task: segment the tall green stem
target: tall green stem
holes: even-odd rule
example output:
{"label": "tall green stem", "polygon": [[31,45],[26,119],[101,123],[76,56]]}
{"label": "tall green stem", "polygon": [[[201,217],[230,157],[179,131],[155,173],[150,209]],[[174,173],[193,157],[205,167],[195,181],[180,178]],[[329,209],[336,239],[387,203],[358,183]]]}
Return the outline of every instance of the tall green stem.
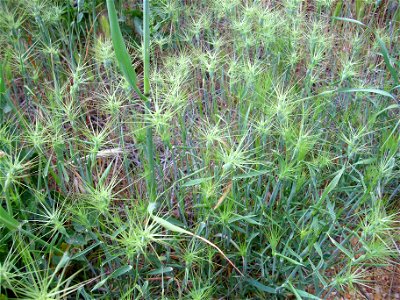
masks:
{"label": "tall green stem", "polygon": [[[144,69],[144,95],[147,99],[146,104],[147,109],[150,113],[151,109],[150,86],[150,38],[149,19],[150,15],[149,0],[143,0],[143,47]],[[153,201],[156,199],[155,170],[154,161],[154,157],[153,148],[154,150],[152,128],[150,123],[148,122],[146,132],[146,143],[148,159],[149,168],[148,183],[148,188],[150,200]]]}
{"label": "tall green stem", "polygon": [[150,50],[149,52],[150,44],[150,38],[149,19],[150,15],[149,0],[143,0],[143,46],[144,68],[144,94],[148,99],[150,95],[150,82],[149,78],[150,72]]}
{"label": "tall green stem", "polygon": [[6,91],[5,82],[5,76],[3,76],[3,64],[1,61],[0,66],[0,111],[1,109],[0,118],[0,125],[2,125],[4,116],[3,115],[3,109],[5,106],[5,95]]}
{"label": "tall green stem", "polygon": [[[135,70],[132,66],[130,58],[119,27],[117,13],[114,4],[114,0],[107,0],[107,5],[112,39],[116,57],[120,68],[123,74],[130,85],[144,102],[148,111],[151,112],[150,83],[150,38],[149,19],[150,15],[149,0],[143,0],[143,30],[144,36],[143,40],[144,76],[144,93],[142,94],[137,85],[137,78]],[[148,176],[147,180],[148,186],[148,194],[151,201],[156,200],[155,170],[154,163],[154,149],[151,125],[149,121],[146,125],[146,148],[148,164]]]}

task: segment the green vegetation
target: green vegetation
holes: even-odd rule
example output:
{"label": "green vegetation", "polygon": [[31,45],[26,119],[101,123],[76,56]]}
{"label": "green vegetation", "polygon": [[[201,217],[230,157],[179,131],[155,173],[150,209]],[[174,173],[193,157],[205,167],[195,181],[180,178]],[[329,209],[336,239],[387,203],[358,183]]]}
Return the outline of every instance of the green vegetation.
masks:
{"label": "green vegetation", "polygon": [[119,0],[0,0],[0,260],[0,299],[327,299],[350,293],[354,297],[365,293],[371,270],[399,264],[400,130],[399,112],[400,26],[400,3],[396,0],[380,1],[302,0],[200,0],[196,1],[164,0],[123,1]]}

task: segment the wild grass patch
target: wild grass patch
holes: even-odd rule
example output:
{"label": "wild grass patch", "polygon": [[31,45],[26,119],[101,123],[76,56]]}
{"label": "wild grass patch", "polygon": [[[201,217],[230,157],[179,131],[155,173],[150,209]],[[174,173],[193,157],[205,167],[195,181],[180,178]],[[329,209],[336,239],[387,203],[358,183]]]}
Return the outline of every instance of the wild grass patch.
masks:
{"label": "wild grass patch", "polygon": [[[322,299],[372,294],[371,271],[397,266],[399,262],[398,203],[400,189],[399,172],[399,37],[400,7],[396,1],[238,1],[185,1],[171,0],[117,1],[9,0],[0,2],[0,199],[0,294],[2,298],[41,299]],[[393,287],[384,292],[392,296],[397,292]]]}

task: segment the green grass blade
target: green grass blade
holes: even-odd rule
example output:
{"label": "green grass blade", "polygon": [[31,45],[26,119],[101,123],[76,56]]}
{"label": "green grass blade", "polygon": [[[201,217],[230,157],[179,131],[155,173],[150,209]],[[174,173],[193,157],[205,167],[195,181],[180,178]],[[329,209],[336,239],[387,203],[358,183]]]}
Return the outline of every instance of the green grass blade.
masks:
{"label": "green grass blade", "polygon": [[372,88],[347,88],[345,89],[341,89],[337,90],[337,92],[342,93],[362,92],[377,94],[387,97],[391,98],[395,101],[395,97],[391,94],[390,93],[380,89]]}
{"label": "green grass blade", "polygon": [[355,260],[354,256],[350,251],[345,248],[340,244],[333,239],[329,234],[328,236],[333,244],[342,252],[347,256],[353,261]]}
{"label": "green grass blade", "polygon": [[71,257],[71,260],[75,260],[80,258],[101,244],[103,243],[100,241],[99,241],[83,250],[78,253],[77,253]]}
{"label": "green grass blade", "polygon": [[395,70],[391,63],[391,59],[388,51],[385,44],[380,37],[376,35],[376,38],[378,42],[381,49],[382,54],[386,65],[395,83],[395,85],[399,85],[398,71]]}
{"label": "green grass blade", "polygon": [[296,265],[303,266],[304,268],[304,264],[301,264],[303,263],[297,261],[282,254],[276,252],[275,255],[280,257]]}
{"label": "green grass blade", "polygon": [[143,44],[144,70],[144,94],[147,98],[148,97],[150,92],[150,34],[149,23],[150,13],[149,0],[143,0],[143,40],[144,46]]}
{"label": "green grass blade", "polygon": [[124,42],[120,28],[118,22],[117,14],[113,0],[107,0],[107,5],[108,13],[110,24],[111,33],[115,54],[120,68],[124,76],[132,88],[137,92],[139,96],[142,100],[146,100],[146,99],[141,92],[137,86],[137,78],[136,73],[132,65],[131,60]]}
{"label": "green grass blade", "polygon": [[305,291],[297,289],[289,282],[287,282],[287,285],[290,291],[294,293],[297,299],[308,299],[319,300],[322,299],[309,293]]}
{"label": "green grass blade", "polygon": [[192,236],[194,236],[194,234],[182,228],[171,223],[170,222],[159,217],[154,215],[152,215],[153,220],[160,225],[166,229],[176,233],[185,234]]}
{"label": "green grass blade", "polygon": [[19,225],[19,222],[16,220],[9,214],[7,212],[1,205],[0,208],[0,223],[2,223],[9,231],[17,230]]}
{"label": "green grass blade", "polygon": [[360,21],[354,19],[342,17],[332,17],[333,20],[342,21],[353,23],[358,25],[363,26],[365,27],[366,25]]}
{"label": "green grass blade", "polygon": [[325,189],[319,201],[321,203],[328,195],[328,194],[332,192],[338,184],[344,172],[345,168],[346,167],[342,167],[342,169],[338,171],[334,178],[333,179]]}
{"label": "green grass blade", "polygon": [[276,294],[276,289],[262,284],[256,280],[252,279],[246,279],[247,282],[252,286],[263,292],[265,292],[271,294]]}
{"label": "green grass blade", "polygon": [[0,62],[0,125],[1,123],[2,125],[4,116],[3,117],[4,111],[3,113],[5,106],[5,95],[6,91],[5,80],[3,72],[3,66]]}
{"label": "green grass blade", "polygon": [[113,279],[123,275],[124,274],[130,271],[133,267],[130,265],[125,265],[127,266],[123,266],[114,271],[113,273],[97,283],[91,290],[92,291],[99,289],[102,286],[107,282],[107,280]]}
{"label": "green grass blade", "polygon": [[[147,108],[150,112],[152,109],[150,101],[150,29],[149,25],[150,13],[150,9],[149,0],[143,0],[143,43],[144,85],[144,96],[147,98],[146,105]],[[147,124],[146,131],[146,142],[148,161],[149,166],[148,185],[148,193],[151,201],[154,201],[156,198],[156,190],[155,169],[154,154],[153,133],[153,129],[151,124]]]}

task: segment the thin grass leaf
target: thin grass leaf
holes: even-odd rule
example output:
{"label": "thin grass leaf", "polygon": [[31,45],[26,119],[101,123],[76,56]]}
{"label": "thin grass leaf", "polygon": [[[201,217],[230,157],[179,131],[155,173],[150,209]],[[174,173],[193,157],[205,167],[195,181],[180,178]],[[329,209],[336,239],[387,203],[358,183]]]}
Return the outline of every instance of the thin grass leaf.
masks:
{"label": "thin grass leaf", "polygon": [[149,0],[143,0],[143,53],[144,75],[144,95],[149,98],[150,90],[150,28],[149,24],[150,14],[150,7]]}
{"label": "thin grass leaf", "polygon": [[238,216],[233,218],[229,220],[229,223],[237,222],[238,221],[242,221],[242,220],[250,224],[258,226],[262,226],[263,224],[258,222],[253,219],[253,217],[255,217],[258,215],[254,215],[242,216],[238,215]]}
{"label": "thin grass leaf", "polygon": [[131,270],[132,270],[133,267],[131,265],[127,265],[121,267],[116,270],[111,274],[97,283],[91,290],[92,291],[94,291],[98,289],[105,284],[108,280],[117,278],[118,277],[123,275]]}
{"label": "thin grass leaf", "polygon": [[[320,267],[318,265],[317,268],[309,258],[308,261],[309,262],[314,274],[315,275],[319,278],[318,279],[325,289],[328,285],[327,283],[320,273],[319,270]],[[320,264],[322,265],[321,262]]]}
{"label": "thin grass leaf", "polygon": [[337,92],[340,93],[348,93],[359,92],[363,92],[377,94],[387,97],[391,98],[395,101],[395,97],[391,94],[388,92],[384,91],[380,89],[372,88],[347,88],[345,89],[338,89]]}
{"label": "thin grass leaf", "polygon": [[161,268],[147,272],[148,275],[161,275],[167,273],[169,273],[173,271],[173,268],[171,267],[161,267]]}
{"label": "thin grass leaf", "polygon": [[112,40],[116,57],[121,71],[128,82],[142,100],[148,100],[141,92],[137,86],[137,76],[135,71],[132,65],[131,60],[124,42],[120,28],[118,23],[118,19],[117,14],[113,0],[107,0],[107,7],[110,25],[111,31]]}
{"label": "thin grass leaf", "polygon": [[339,170],[333,179],[328,185],[325,189],[320,198],[319,203],[322,203],[327,196],[335,189],[339,182],[345,170],[345,166],[343,166],[341,170]]}
{"label": "thin grass leaf", "polygon": [[266,285],[262,284],[258,281],[251,278],[247,278],[246,281],[247,282],[252,286],[256,288],[261,291],[271,294],[276,294],[276,289]]}
{"label": "thin grass leaf", "polygon": [[3,72],[3,65],[4,64],[0,63],[0,124],[2,124],[4,116],[5,104],[5,97],[6,91],[5,80]]}
{"label": "thin grass leaf", "polygon": [[352,23],[366,27],[366,25],[360,21],[354,19],[342,17],[332,17],[332,19],[340,21],[343,21]]}
{"label": "thin grass leaf", "polygon": [[322,299],[305,291],[297,289],[288,281],[286,283],[290,291],[294,293],[297,299],[308,299],[318,300]]}
{"label": "thin grass leaf", "polygon": [[71,257],[71,260],[78,259],[86,254],[104,242],[99,241],[98,242],[77,253]]}
{"label": "thin grass leaf", "polygon": [[355,261],[354,255],[348,250],[339,243],[334,240],[329,234],[328,236],[333,244],[342,252],[347,256],[353,261]]}
{"label": "thin grass leaf", "polygon": [[343,2],[343,0],[339,0],[336,5],[335,9],[332,15],[335,17],[337,17],[339,15],[342,10]]}
{"label": "thin grass leaf", "polygon": [[8,230],[12,231],[17,230],[19,226],[19,222],[12,217],[1,205],[0,207],[0,223],[4,225]]}
{"label": "thin grass leaf", "polygon": [[398,71],[396,70],[395,69],[391,63],[391,59],[388,51],[385,44],[382,39],[378,36],[376,34],[376,38],[381,49],[382,54],[386,65],[392,77],[395,84],[395,85],[399,85]]}
{"label": "thin grass leaf", "polygon": [[295,260],[282,254],[276,252],[273,254],[284,259],[296,265],[303,266],[304,268],[304,264],[302,264],[302,263]]}
{"label": "thin grass leaf", "polygon": [[190,236],[194,236],[194,234],[188,231],[165,220],[157,216],[153,215],[151,216],[154,221],[166,229],[171,231],[173,232],[190,235]]}

